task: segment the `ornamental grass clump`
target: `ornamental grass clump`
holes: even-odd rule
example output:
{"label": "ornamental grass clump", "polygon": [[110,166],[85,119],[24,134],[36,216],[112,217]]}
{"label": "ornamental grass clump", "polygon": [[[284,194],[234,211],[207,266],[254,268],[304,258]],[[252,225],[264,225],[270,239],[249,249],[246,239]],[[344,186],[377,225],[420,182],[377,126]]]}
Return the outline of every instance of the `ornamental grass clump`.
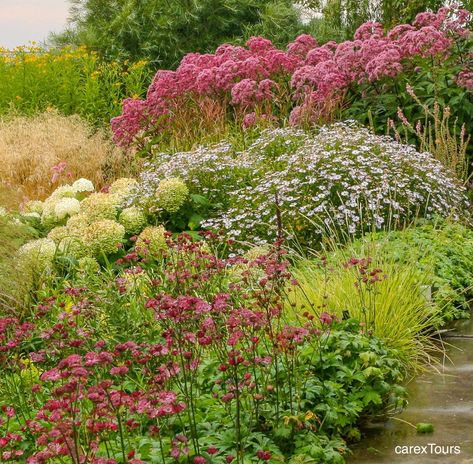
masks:
{"label": "ornamental grass clump", "polygon": [[[68,182],[70,178],[86,177],[100,188],[118,177],[132,173],[134,164],[128,155],[115,147],[105,132],[94,130],[88,123],[77,116],[63,116],[53,110],[39,115],[30,117],[19,116],[1,117],[0,122],[0,177],[2,185],[9,187],[11,191],[19,197],[17,204],[26,199],[45,199],[63,182]],[[2,57],[0,53],[0,74],[2,74]],[[36,80],[30,85],[38,90]],[[9,80],[5,77],[4,83]]]}

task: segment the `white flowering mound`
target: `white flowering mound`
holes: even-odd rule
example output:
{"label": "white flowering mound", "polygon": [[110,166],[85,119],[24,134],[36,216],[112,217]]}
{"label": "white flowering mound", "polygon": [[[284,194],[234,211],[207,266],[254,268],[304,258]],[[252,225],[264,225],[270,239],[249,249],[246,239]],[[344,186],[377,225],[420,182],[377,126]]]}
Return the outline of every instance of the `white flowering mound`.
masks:
{"label": "white flowering mound", "polygon": [[181,198],[191,193],[198,193],[207,197],[212,204],[226,200],[238,183],[245,175],[250,176],[251,172],[251,163],[242,163],[242,159],[238,159],[231,145],[223,143],[209,148],[200,147],[191,152],[180,152],[171,154],[165,153],[158,153],[152,162],[145,163],[145,169],[140,176],[140,183],[133,191],[130,203],[144,207],[150,214],[163,207],[162,199],[169,205],[169,195],[166,199],[162,192],[169,189],[163,188],[169,185],[169,178],[179,179],[185,184],[187,192],[181,187],[179,193]]}
{"label": "white flowering mound", "polygon": [[[277,237],[278,209],[285,235],[294,236],[305,244],[315,241],[327,230],[353,234],[363,229],[394,228],[418,217],[446,216],[461,217],[466,206],[463,189],[429,153],[418,153],[414,147],[400,144],[388,137],[378,136],[350,122],[324,127],[315,135],[292,129],[266,130],[255,143],[244,152],[235,153],[229,148],[209,149],[207,156],[204,149],[167,159],[162,165],[163,156],[143,174],[139,192],[146,196],[156,188],[156,183],[162,176],[164,170],[185,180],[192,193],[207,195],[213,203],[222,205],[203,225],[208,228],[225,229],[230,236],[260,243],[273,240]],[[227,185],[218,192],[212,186],[220,187],[219,178],[225,179]]]}

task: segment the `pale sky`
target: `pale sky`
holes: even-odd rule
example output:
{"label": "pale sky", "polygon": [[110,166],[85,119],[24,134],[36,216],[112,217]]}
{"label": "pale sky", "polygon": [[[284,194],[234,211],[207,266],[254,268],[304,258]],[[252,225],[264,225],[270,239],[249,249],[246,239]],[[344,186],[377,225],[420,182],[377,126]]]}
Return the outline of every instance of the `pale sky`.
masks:
{"label": "pale sky", "polygon": [[0,46],[11,48],[20,45],[26,44],[31,41],[35,41],[39,42],[45,39],[50,31],[61,31],[66,24],[68,13],[68,4],[67,0],[0,0]]}

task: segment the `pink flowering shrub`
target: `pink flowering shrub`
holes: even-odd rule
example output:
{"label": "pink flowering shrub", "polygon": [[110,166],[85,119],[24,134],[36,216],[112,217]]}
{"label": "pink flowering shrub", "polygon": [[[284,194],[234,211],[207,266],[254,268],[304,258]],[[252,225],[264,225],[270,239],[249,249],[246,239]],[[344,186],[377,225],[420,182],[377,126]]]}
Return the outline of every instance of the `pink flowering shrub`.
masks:
{"label": "pink flowering shrub", "polygon": [[117,144],[126,146],[135,143],[144,148],[148,142],[152,145],[163,139],[164,135],[182,137],[182,126],[200,126],[203,111],[190,111],[189,107],[199,109],[210,100],[221,106],[227,125],[236,124],[248,129],[260,121],[269,121],[273,124],[281,124],[288,120],[291,124],[302,125],[329,121],[346,114],[365,123],[369,116],[379,128],[385,127],[387,117],[394,118],[398,106],[406,108],[408,100],[405,90],[406,83],[410,83],[418,94],[428,102],[433,94],[447,103],[460,124],[464,122],[471,128],[473,105],[471,94],[471,15],[468,11],[447,6],[434,13],[420,13],[411,24],[400,24],[386,32],[380,23],[369,22],[362,25],[354,34],[354,39],[340,43],[330,42],[320,46],[313,36],[300,35],[283,50],[278,49],[268,40],[261,37],[250,38],[245,47],[223,44],[212,54],[191,53],[184,57],[176,71],[158,71],[149,89],[145,100],[124,100],[122,115],[112,120],[112,126]]}
{"label": "pink flowering shrub", "polygon": [[[278,461],[300,454],[331,463],[340,463],[347,446],[343,438],[356,433],[356,423],[361,414],[377,413],[393,399],[396,407],[404,398],[398,385],[402,370],[398,355],[354,320],[342,321],[320,308],[309,308],[298,318],[290,317],[283,290],[295,285],[280,242],[255,258],[217,258],[209,249],[233,244],[207,233],[208,242],[194,242],[184,235],[168,243],[169,251],[158,262],[131,252],[116,263],[113,272],[86,277],[79,274],[58,287],[44,292],[39,302],[24,319],[0,316],[0,358],[2,365],[0,408],[0,461],[39,464],[59,462],[102,464],[180,463],[211,464]],[[343,352],[343,364],[364,381],[338,379],[341,388],[333,389]],[[359,361],[361,353],[369,351],[373,375]],[[303,448],[310,440],[312,451]]]}

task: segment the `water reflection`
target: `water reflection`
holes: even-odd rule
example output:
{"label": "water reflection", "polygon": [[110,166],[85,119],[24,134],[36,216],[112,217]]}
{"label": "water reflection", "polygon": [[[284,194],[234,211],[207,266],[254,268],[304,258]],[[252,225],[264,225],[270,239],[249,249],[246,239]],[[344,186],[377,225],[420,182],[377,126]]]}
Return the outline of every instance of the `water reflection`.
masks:
{"label": "water reflection", "polygon": [[[385,423],[371,425],[364,430],[366,438],[353,448],[354,455],[347,461],[352,464],[373,463],[405,463],[426,464],[433,463],[460,464],[473,463],[473,338],[451,338],[447,340],[453,346],[446,349],[451,362],[447,360],[442,374],[429,373],[418,377],[408,385],[409,397],[409,406],[398,418],[414,424],[421,422],[433,423],[435,429],[432,434],[417,434],[416,430],[404,422],[391,419]],[[473,335],[473,320],[456,321],[454,335]],[[420,448],[408,448],[416,446]],[[410,454],[400,454],[406,452]]]}

